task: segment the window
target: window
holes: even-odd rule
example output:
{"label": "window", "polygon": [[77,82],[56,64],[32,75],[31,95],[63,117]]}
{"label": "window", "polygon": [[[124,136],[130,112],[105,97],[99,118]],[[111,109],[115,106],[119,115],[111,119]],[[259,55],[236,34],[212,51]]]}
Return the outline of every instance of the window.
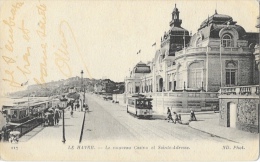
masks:
{"label": "window", "polygon": [[188,83],[189,83],[188,87],[191,88],[199,89],[202,88],[203,74],[203,62],[196,62],[192,63],[189,67],[189,78]]}
{"label": "window", "polygon": [[222,38],[222,46],[227,47],[233,47],[233,41],[231,35],[227,34],[225,34]]}
{"label": "window", "polygon": [[172,89],[172,82],[169,82],[168,92],[169,91]]}
{"label": "window", "polygon": [[135,89],[135,93],[139,93],[140,91],[140,90],[139,86],[136,86]]}
{"label": "window", "polygon": [[178,89],[182,89],[184,85],[182,73],[180,72],[178,72],[177,74],[178,78],[177,76],[178,80],[177,82],[178,84]]}
{"label": "window", "polygon": [[11,118],[17,118],[17,110],[11,110],[11,116],[12,114]]}
{"label": "window", "polygon": [[226,63],[226,85],[229,86],[236,85],[237,69],[237,61],[229,61],[227,62]]}
{"label": "window", "polygon": [[229,85],[235,85],[235,81],[236,71],[232,69],[227,69],[226,72],[226,84]]}
{"label": "window", "polygon": [[190,76],[189,83],[189,87],[192,88],[201,88],[202,86],[202,69],[194,69],[190,70],[189,78]]}

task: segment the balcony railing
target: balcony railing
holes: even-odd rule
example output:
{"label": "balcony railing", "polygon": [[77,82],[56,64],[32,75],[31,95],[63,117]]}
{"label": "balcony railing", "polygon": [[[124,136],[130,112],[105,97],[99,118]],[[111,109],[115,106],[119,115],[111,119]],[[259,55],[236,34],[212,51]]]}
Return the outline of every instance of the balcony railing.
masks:
{"label": "balcony railing", "polygon": [[[184,54],[198,53],[205,52],[207,51],[207,47],[197,47],[193,48],[186,48],[184,51],[184,49],[175,53],[176,57],[180,56]],[[222,48],[221,47],[222,53],[237,52],[241,53],[244,52],[250,52],[250,49],[247,47],[223,47]],[[213,47],[209,47],[208,50],[210,52],[218,52],[220,51],[220,47],[216,46],[211,46]]]}
{"label": "balcony railing", "polygon": [[230,87],[222,87],[220,91],[220,94],[223,95],[248,95],[246,96],[251,95],[259,95],[259,85],[249,85],[251,86],[246,86]]}
{"label": "balcony railing", "polygon": [[177,56],[179,56],[183,54],[186,54],[200,52],[206,52],[207,48],[208,47],[197,47],[195,48],[187,48],[184,50],[179,51],[174,54]]}
{"label": "balcony railing", "polygon": [[197,98],[217,98],[219,94],[218,92],[192,92],[183,91],[179,92],[159,92],[151,93],[153,92],[147,93],[140,93],[146,96],[159,96],[163,97],[161,96],[168,97],[179,97],[183,98],[181,97]]}

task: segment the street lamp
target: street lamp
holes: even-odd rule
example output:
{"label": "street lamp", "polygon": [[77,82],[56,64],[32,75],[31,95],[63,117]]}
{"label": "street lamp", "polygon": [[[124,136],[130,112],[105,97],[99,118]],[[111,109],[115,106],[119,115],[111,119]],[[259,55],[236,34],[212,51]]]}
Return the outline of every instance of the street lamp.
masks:
{"label": "street lamp", "polygon": [[[84,73],[82,69],[81,74],[81,90],[82,90],[84,94],[82,103],[81,107],[81,111],[83,111],[83,105],[85,102],[85,87],[83,87],[83,75]],[[83,88],[84,88],[84,89],[83,90]]]}
{"label": "street lamp", "polygon": [[65,127],[64,112],[65,107],[66,109],[68,99],[64,97],[66,96],[64,94],[60,100],[61,106],[63,113],[63,138],[62,142],[65,143],[66,139],[65,138]]}

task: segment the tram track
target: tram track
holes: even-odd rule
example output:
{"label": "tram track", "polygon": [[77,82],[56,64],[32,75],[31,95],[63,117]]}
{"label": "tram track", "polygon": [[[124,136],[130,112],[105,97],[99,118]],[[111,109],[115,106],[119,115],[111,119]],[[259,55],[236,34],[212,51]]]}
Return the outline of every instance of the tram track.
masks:
{"label": "tram track", "polygon": [[[162,129],[158,129],[160,130],[160,132],[153,130],[155,129],[151,127],[140,123],[137,118],[131,115],[126,113],[122,113],[122,110],[120,113],[125,116],[126,119],[127,117],[127,120],[119,120],[117,116],[113,113],[111,112],[115,111],[119,111],[117,110],[113,110],[109,111],[105,108],[106,106],[109,107],[114,106],[113,104],[106,101],[101,100],[99,101],[96,100],[97,104],[98,102],[102,102],[103,107],[104,105],[104,110],[112,116],[119,122],[123,124],[123,126],[127,126],[128,129],[132,131],[130,132],[137,132],[133,134],[139,138],[136,138],[140,140],[155,139],[166,140],[174,138],[176,138],[180,141],[182,141],[181,139],[177,137],[173,137],[167,133],[167,132]],[[123,108],[121,106],[117,106],[116,104],[117,109]],[[146,137],[148,136],[149,138]],[[163,131],[163,135],[162,133]],[[129,121],[130,120],[132,121]]]}
{"label": "tram track", "polygon": [[[218,137],[211,136],[203,132],[196,130],[192,128],[187,125],[168,123],[167,121],[161,120],[136,119],[137,117],[127,113],[125,108],[120,105],[107,101],[105,101],[101,98],[94,96],[89,96],[93,102],[94,106],[96,104],[112,118],[111,120],[121,127],[123,127],[133,136],[135,140],[140,141],[150,140],[161,141],[173,141],[177,142],[196,141],[200,140],[212,142],[223,142],[223,139],[219,139]],[[122,139],[128,139],[123,134]],[[115,133],[117,132],[112,132]]]}

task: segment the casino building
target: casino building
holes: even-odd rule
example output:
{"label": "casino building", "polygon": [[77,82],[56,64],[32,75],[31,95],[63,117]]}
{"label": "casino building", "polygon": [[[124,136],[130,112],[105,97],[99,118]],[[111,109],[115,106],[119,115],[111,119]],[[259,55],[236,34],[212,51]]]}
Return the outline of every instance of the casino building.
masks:
{"label": "casino building", "polygon": [[125,97],[135,93],[142,93],[153,98],[155,110],[159,113],[166,113],[166,107],[170,107],[178,112],[186,112],[193,108],[196,111],[210,110],[218,108],[218,93],[221,87],[252,85],[258,84],[259,75],[255,60],[254,52],[254,48],[258,41],[258,33],[249,33],[241,26],[230,16],[215,12],[212,16],[208,16],[201,24],[195,34],[193,35],[181,26],[182,22],[180,18],[180,12],[175,4],[172,14],[172,19],[170,22],[170,29],[162,35],[160,48],[155,53],[154,59],[146,64],[139,62],[132,70],[129,77],[125,77]]}

